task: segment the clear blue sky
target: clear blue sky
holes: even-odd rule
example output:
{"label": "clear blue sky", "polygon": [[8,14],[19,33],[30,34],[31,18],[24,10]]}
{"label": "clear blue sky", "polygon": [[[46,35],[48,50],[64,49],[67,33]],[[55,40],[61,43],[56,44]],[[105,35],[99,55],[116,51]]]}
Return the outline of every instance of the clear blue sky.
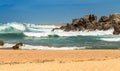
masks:
{"label": "clear blue sky", "polygon": [[84,16],[86,14],[94,13],[95,14],[99,16],[104,15],[109,15],[111,13],[120,13],[120,0],[0,0],[0,21],[1,23],[12,22],[21,22],[32,23],[49,24],[54,23],[52,24],[59,23],[69,23],[74,18],[78,18]]}

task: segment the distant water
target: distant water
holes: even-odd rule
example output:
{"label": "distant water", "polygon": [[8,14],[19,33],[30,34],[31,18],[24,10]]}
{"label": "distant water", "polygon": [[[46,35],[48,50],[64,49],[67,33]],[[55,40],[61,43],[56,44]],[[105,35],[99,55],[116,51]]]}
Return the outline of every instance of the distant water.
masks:
{"label": "distant water", "polygon": [[25,44],[23,47],[20,48],[25,49],[53,49],[51,50],[58,49],[96,49],[100,48],[105,49],[116,49],[120,48],[120,35],[112,35],[113,29],[112,29],[105,31],[101,31],[97,30],[93,31],[86,31],[88,30],[83,31],[79,31],[77,32],[73,31],[69,32],[65,32],[61,30],[57,30],[53,32],[51,30],[54,28],[59,27],[61,26],[51,25],[37,25],[33,24],[13,23],[6,23],[8,24],[4,24],[0,25],[0,40],[4,40],[6,42],[4,46],[5,47],[9,47],[14,45],[15,43],[22,42]]}

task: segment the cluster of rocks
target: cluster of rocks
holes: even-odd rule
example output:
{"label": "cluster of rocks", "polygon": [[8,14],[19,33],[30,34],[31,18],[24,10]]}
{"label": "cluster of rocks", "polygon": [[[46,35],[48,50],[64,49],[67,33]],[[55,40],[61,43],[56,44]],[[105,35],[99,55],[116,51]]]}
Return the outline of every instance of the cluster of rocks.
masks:
{"label": "cluster of rocks", "polygon": [[[19,42],[21,43],[18,43],[11,47],[13,49],[19,49],[20,46],[23,46],[23,43]],[[4,41],[0,40],[0,46],[4,46]]]}
{"label": "cluster of rocks", "polygon": [[62,26],[59,28],[55,28],[51,31],[57,30],[55,29],[60,29],[66,31],[66,32],[73,31],[82,31],[86,30],[90,31],[99,30],[107,30],[113,28],[114,28],[114,30],[113,34],[117,34],[115,35],[120,34],[120,14],[115,13],[117,14],[112,14],[108,16],[101,16],[99,20],[97,20],[97,16],[93,14],[85,15],[85,16],[81,18],[73,19],[71,24],[68,23],[67,25],[63,26]]}

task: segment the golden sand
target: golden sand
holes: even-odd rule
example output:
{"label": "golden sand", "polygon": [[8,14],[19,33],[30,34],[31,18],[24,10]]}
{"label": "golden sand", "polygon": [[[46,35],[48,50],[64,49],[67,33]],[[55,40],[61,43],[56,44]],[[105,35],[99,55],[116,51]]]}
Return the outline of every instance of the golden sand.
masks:
{"label": "golden sand", "polygon": [[120,71],[120,50],[0,50],[0,71]]}

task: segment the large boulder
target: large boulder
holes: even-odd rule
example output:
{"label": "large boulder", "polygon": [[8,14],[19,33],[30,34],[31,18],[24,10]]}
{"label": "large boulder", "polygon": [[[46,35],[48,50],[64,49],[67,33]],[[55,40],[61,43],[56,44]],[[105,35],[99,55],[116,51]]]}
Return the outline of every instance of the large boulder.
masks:
{"label": "large boulder", "polygon": [[120,25],[116,24],[114,24],[114,30],[113,34],[117,35],[120,34]]}
{"label": "large boulder", "polygon": [[77,24],[72,25],[71,23],[70,27],[72,31],[77,31],[78,25],[79,24]]}
{"label": "large boulder", "polygon": [[85,22],[83,18],[76,18],[78,19],[73,19],[72,24],[73,25],[78,25],[76,27],[80,26],[84,26],[82,25],[86,23]]}
{"label": "large boulder", "polygon": [[96,26],[97,28],[95,29],[102,30],[103,30],[103,25],[104,23],[103,22],[99,22]]}
{"label": "large boulder", "polygon": [[105,24],[103,26],[103,30],[107,30],[113,28],[113,26],[111,22],[105,22]]}
{"label": "large boulder", "polygon": [[105,22],[109,21],[109,17],[107,16],[101,16],[101,19],[100,17],[99,22]]}
{"label": "large boulder", "polygon": [[71,24],[67,24],[64,30],[64,31],[68,32],[71,31]]}
{"label": "large boulder", "polygon": [[23,45],[23,43],[18,43],[11,48],[15,49],[19,49],[21,45],[22,47]]}
{"label": "large boulder", "polygon": [[92,22],[97,22],[97,16],[93,14],[90,14],[89,17],[89,21]]}
{"label": "large boulder", "polygon": [[78,29],[78,31],[82,31],[86,29],[82,26],[79,26]]}
{"label": "large boulder", "polygon": [[120,34],[120,14],[116,13],[114,14],[112,14],[110,15],[110,19],[114,27],[114,30],[113,34],[117,35]]}
{"label": "large boulder", "polygon": [[90,31],[94,31],[96,29],[94,25],[95,24],[93,24],[89,22],[89,23],[86,24],[86,29]]}
{"label": "large boulder", "polygon": [[91,22],[91,23],[95,22],[96,24],[97,20],[97,16],[93,14],[88,14],[90,15],[86,15],[82,18],[87,22]]}
{"label": "large boulder", "polygon": [[114,24],[116,24],[120,22],[120,14],[116,13],[115,14],[111,14],[109,17],[111,22]]}
{"label": "large boulder", "polygon": [[97,29],[100,30],[107,30],[113,28],[113,26],[108,16],[101,16],[101,17],[98,22]]}
{"label": "large boulder", "polygon": [[97,21],[97,16],[93,14],[88,14],[90,15],[87,15],[83,17],[85,22],[85,23],[84,26],[85,24],[84,28],[90,31],[92,31],[96,29]]}
{"label": "large boulder", "polygon": [[113,13],[115,14],[110,14],[109,18],[111,19],[109,20],[113,20],[118,18],[119,20],[120,18],[120,14],[118,13]]}
{"label": "large boulder", "polygon": [[4,41],[0,40],[0,46],[3,46],[4,45]]}
{"label": "large boulder", "polygon": [[78,17],[77,19],[73,19],[72,22],[73,26],[75,24],[77,24],[81,21],[80,20]]}

